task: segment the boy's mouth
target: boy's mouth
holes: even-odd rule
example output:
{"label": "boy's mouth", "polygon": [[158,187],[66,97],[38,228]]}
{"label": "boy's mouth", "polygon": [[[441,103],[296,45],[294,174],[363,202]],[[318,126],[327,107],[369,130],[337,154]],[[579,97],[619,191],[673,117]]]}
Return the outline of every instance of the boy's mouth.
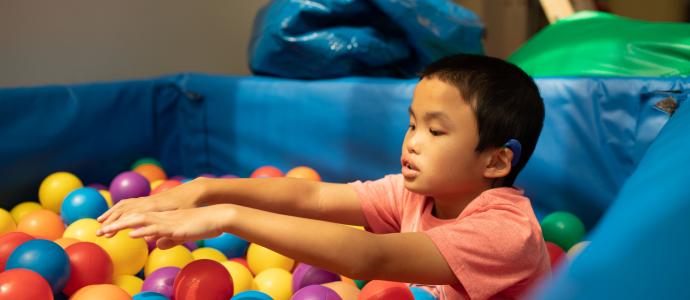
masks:
{"label": "boy's mouth", "polygon": [[409,160],[403,157],[401,160],[402,169],[401,172],[404,177],[408,179],[410,179],[414,178],[418,176],[419,172],[418,168]]}

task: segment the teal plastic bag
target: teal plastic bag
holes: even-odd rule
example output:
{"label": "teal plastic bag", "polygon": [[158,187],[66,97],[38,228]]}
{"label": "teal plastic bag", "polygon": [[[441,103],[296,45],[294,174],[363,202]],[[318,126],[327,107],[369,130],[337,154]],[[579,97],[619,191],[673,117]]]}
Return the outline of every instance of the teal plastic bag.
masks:
{"label": "teal plastic bag", "polygon": [[524,69],[529,75],[536,76],[642,76],[648,77],[663,76],[687,76],[690,72],[690,23],[666,23],[635,20],[600,12],[584,11],[550,25],[535,36],[512,55],[508,60]]}

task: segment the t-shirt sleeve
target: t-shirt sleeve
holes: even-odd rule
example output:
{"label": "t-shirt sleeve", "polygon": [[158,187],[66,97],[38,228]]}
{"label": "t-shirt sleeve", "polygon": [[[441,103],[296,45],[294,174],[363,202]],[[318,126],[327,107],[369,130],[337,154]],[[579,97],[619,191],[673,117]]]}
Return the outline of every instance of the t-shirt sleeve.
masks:
{"label": "t-shirt sleeve", "polygon": [[508,205],[496,205],[487,207],[456,222],[433,228],[425,232],[435,244],[442,254],[458,279],[472,299],[487,299],[529,278],[536,271],[541,254],[539,245],[541,237],[531,229],[531,224],[527,216],[516,207]]}
{"label": "t-shirt sleeve", "polygon": [[367,181],[363,182],[359,181],[348,183],[354,188],[361,203],[363,213],[368,224],[367,230],[376,233],[393,233],[400,232],[403,209],[403,197],[404,187],[403,180],[401,175],[388,175],[383,178],[373,181]]}

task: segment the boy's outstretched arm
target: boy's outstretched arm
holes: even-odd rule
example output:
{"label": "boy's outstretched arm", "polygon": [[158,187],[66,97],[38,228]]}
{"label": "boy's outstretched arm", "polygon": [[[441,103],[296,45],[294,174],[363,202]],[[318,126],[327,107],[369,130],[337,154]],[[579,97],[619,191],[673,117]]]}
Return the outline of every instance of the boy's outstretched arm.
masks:
{"label": "boy's outstretched arm", "polygon": [[352,278],[363,279],[378,279],[425,284],[458,284],[457,280],[447,263],[430,238],[425,233],[409,233],[375,234],[339,224],[273,213],[231,204],[222,204],[193,209],[139,214],[130,214],[111,224],[103,227],[104,232],[110,233],[127,228],[137,228],[129,234],[135,237],[144,237],[158,239],[158,247],[165,248],[187,241],[214,236],[223,231],[237,235],[247,240],[267,247],[299,261],[324,268]]}
{"label": "boy's outstretched arm", "polygon": [[354,190],[348,184],[337,184],[290,178],[226,179],[217,179],[199,178],[161,193],[145,197],[122,200],[97,219],[105,225],[111,223],[127,213],[140,213],[190,208],[223,203],[240,205],[278,213],[361,226],[367,225],[361,209],[361,205]]}

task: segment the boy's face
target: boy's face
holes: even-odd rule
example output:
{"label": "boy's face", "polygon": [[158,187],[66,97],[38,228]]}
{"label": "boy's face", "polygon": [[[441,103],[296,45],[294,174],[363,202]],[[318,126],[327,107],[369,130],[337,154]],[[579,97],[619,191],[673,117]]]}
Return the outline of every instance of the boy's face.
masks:
{"label": "boy's face", "polygon": [[475,149],[479,141],[478,128],[475,114],[470,105],[465,102],[457,88],[433,77],[422,79],[416,86],[410,111],[410,124],[402,146],[401,164],[406,188],[417,193],[436,197],[457,195],[483,188],[488,184],[483,174],[490,158],[488,151],[477,153]]}

